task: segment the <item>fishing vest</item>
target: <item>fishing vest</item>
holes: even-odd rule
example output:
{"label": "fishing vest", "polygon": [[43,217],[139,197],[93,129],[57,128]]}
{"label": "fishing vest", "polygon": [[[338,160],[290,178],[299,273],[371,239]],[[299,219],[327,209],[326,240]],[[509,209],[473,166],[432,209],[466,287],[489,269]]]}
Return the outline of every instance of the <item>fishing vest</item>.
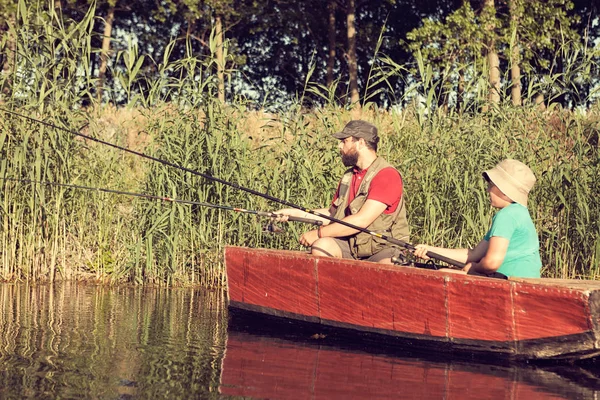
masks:
{"label": "fishing vest", "polygon": [[[338,219],[342,219],[346,216],[345,211],[348,207],[351,214],[357,214],[367,199],[368,192],[371,183],[376,174],[383,169],[392,166],[381,157],[377,157],[371,165],[359,187],[354,199],[348,206],[348,199],[353,173],[353,169],[348,169],[343,176],[340,183],[338,197],[333,204],[336,208],[334,218]],[[373,221],[374,222],[365,229],[378,233],[403,241],[408,241],[410,232],[406,215],[405,194],[403,189],[402,197],[395,212],[391,214],[382,214]],[[349,237],[349,243],[352,254],[355,258],[364,258],[369,257],[374,254],[391,245],[388,241],[360,231],[358,234]]]}

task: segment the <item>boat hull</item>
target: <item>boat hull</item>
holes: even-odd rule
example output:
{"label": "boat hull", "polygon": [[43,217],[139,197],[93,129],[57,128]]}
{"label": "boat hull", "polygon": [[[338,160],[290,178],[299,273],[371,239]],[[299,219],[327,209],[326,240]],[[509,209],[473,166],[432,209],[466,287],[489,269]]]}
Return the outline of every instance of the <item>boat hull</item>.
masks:
{"label": "boat hull", "polygon": [[495,354],[503,357],[523,359],[577,359],[595,356],[599,353],[598,324],[600,297],[600,282],[584,281],[531,279],[497,280],[416,268],[312,256],[302,252],[226,247],[225,252],[229,302],[230,307],[301,321],[407,339],[419,345],[435,344],[437,350]]}

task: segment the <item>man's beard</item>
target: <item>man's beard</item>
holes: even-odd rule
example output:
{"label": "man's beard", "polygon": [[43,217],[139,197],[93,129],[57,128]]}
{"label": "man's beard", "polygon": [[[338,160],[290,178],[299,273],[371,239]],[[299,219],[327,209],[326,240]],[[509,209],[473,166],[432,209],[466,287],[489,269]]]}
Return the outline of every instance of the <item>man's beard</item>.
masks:
{"label": "man's beard", "polygon": [[358,159],[358,153],[356,150],[355,152],[348,154],[341,154],[343,164],[347,167],[352,167],[356,166]]}

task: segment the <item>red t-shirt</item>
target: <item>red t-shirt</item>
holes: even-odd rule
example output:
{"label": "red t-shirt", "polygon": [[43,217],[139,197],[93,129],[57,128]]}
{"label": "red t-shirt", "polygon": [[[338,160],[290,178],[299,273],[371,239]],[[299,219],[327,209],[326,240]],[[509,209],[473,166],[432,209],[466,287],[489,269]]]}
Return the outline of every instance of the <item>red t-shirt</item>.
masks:
{"label": "red t-shirt", "polygon": [[[387,167],[378,172],[376,176],[372,179],[367,196],[366,198],[378,201],[387,205],[384,214],[391,214],[395,212],[400,202],[403,191],[403,184],[402,179],[398,171],[391,167]],[[348,196],[348,205],[353,201],[360,185],[368,169],[359,171],[355,167],[353,174]],[[335,202],[339,195],[339,184],[333,200]],[[348,209],[345,215],[349,215]]]}

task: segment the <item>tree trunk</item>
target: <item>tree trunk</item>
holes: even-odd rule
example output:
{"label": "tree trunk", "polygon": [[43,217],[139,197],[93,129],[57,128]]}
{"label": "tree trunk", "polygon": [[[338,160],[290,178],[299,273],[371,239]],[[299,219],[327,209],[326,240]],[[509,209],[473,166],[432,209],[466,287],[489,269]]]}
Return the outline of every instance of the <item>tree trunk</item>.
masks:
{"label": "tree trunk", "polygon": [[225,103],[225,63],[224,59],[223,38],[223,33],[222,20],[221,16],[217,16],[215,23],[216,52],[217,66],[218,88],[218,98],[221,103]]}
{"label": "tree trunk", "polygon": [[355,14],[355,0],[348,0],[347,19],[348,56],[349,74],[349,81],[351,101],[353,107],[358,109],[360,106],[359,101],[357,67],[356,44]]}
{"label": "tree trunk", "polygon": [[100,57],[99,78],[97,86],[97,98],[98,102],[101,102],[103,93],[104,83],[110,54],[110,49],[111,37],[114,19],[115,8],[114,6],[110,6],[105,19],[105,23],[103,36],[102,43],[102,48]]}
{"label": "tree trunk", "polygon": [[462,113],[463,101],[464,94],[465,88],[465,77],[462,68],[459,72],[458,82],[457,95],[457,102],[456,106],[458,113]]}
{"label": "tree trunk", "polygon": [[335,18],[336,0],[328,0],[328,44],[327,73],[327,87],[331,88],[333,84],[333,72],[335,64],[336,50],[336,28],[335,24],[336,20]]}
{"label": "tree trunk", "polygon": [[520,67],[519,62],[514,62],[515,57],[519,58],[519,52],[517,47],[515,46],[512,51],[513,62],[511,66],[511,80],[512,84],[511,91],[511,96],[513,105],[518,106],[522,105],[521,82],[521,78]]}
{"label": "tree trunk", "polygon": [[522,102],[520,61],[519,25],[520,18],[519,11],[519,5],[517,4],[517,0],[510,0],[509,6],[510,14],[512,39],[511,42],[511,97],[513,105],[518,106],[522,105]]}
{"label": "tree trunk", "polygon": [[[9,23],[5,22],[1,25],[6,28],[6,32],[1,32],[6,35],[7,40],[4,48],[1,49],[2,55],[1,53],[2,72],[5,77],[3,86],[2,87],[2,92],[6,97],[12,95],[13,77],[16,72],[17,54],[17,39],[8,28]],[[16,16],[14,13],[10,13],[9,17],[10,25],[15,26],[16,20]]]}
{"label": "tree trunk", "polygon": [[495,22],[496,12],[494,2],[494,0],[483,0],[483,11],[488,19],[486,30],[489,36],[487,40],[487,55],[489,70],[489,84],[490,86],[488,98],[491,104],[496,104],[500,102],[500,76],[499,57],[496,48],[496,32],[495,34],[496,26]]}
{"label": "tree trunk", "polygon": [[445,73],[442,73],[439,86],[438,107],[444,114],[448,113],[449,106],[448,101],[449,103],[449,93],[450,91],[448,86],[451,84],[448,81]]}
{"label": "tree trunk", "polygon": [[544,96],[542,93],[538,92],[535,97],[534,100],[535,105],[540,109],[543,110],[546,108],[545,105]]}

